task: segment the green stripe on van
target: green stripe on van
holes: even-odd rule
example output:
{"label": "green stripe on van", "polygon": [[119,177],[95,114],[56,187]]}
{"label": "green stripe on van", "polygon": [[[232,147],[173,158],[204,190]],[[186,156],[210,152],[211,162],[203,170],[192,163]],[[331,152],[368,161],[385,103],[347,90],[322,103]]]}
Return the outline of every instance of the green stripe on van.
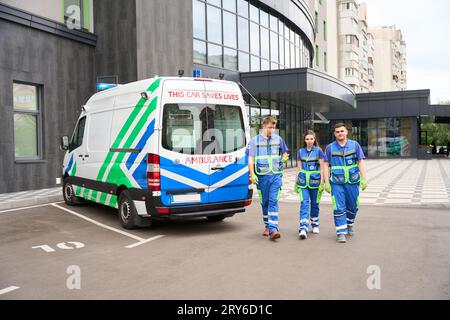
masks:
{"label": "green stripe on van", "polygon": [[[112,143],[112,148],[118,148],[123,139],[127,132],[131,129],[131,125],[136,118],[139,113],[140,113],[141,109],[145,104],[147,100],[141,98],[133,110],[120,131],[113,144]],[[97,181],[103,181],[104,176],[107,168],[111,161],[114,155],[114,153],[109,152],[106,157],[99,172],[97,177]],[[159,86],[162,78],[157,78],[149,87],[147,90],[151,95]],[[121,160],[115,162],[120,162],[123,158],[122,156]],[[131,136],[127,141],[128,142],[130,140]],[[133,142],[132,140],[130,144]],[[140,131],[141,127],[138,132]]]}

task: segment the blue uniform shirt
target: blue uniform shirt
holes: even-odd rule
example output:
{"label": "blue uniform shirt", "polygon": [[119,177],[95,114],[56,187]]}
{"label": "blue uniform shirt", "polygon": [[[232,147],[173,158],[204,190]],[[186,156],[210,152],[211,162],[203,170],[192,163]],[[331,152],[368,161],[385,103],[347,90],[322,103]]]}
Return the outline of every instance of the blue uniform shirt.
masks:
{"label": "blue uniform shirt", "polygon": [[[313,150],[314,148],[318,148],[319,158],[320,159],[324,159],[324,154],[321,148],[314,146],[313,147],[311,150],[312,151],[308,151],[306,147],[304,147],[304,148],[309,155]],[[300,161],[301,161],[301,150],[300,148],[297,154],[297,160]]]}
{"label": "blue uniform shirt", "polygon": [[[355,141],[354,140],[356,147],[356,151],[357,161],[362,160],[366,158],[362,149],[359,143]],[[326,162],[330,162],[331,158],[331,144],[329,144],[326,148],[324,156],[324,161]],[[339,143],[336,143],[337,147],[341,150],[342,149],[347,149],[348,147],[348,140],[345,146],[340,146]]]}
{"label": "blue uniform shirt", "polygon": [[287,152],[289,150],[288,149],[283,139],[279,136],[274,134],[268,139],[259,134],[259,135],[252,138],[249,143],[246,150],[246,155],[255,158],[257,153],[256,142],[257,137],[259,136],[259,142],[268,142],[269,139],[273,139],[274,138],[279,139],[280,143],[280,147],[281,155]]}

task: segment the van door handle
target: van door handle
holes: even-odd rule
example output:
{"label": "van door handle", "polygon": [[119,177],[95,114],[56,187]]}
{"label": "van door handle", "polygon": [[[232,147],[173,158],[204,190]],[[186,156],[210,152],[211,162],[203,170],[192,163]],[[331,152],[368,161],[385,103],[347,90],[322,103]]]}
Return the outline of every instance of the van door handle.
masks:
{"label": "van door handle", "polygon": [[85,158],[89,158],[89,155],[84,155]]}
{"label": "van door handle", "polygon": [[216,171],[219,170],[223,170],[226,168],[224,167],[219,166],[215,167],[213,167],[210,169]]}

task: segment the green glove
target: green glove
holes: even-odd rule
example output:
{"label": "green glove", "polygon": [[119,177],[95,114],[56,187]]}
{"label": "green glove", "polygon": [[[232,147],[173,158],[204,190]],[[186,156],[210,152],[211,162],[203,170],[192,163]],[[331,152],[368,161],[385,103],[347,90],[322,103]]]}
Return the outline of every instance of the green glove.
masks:
{"label": "green glove", "polygon": [[282,159],[283,163],[287,163],[289,159],[289,155],[285,154],[286,155],[283,155]]}
{"label": "green glove", "polygon": [[331,186],[329,182],[327,182],[324,187],[324,189],[326,192],[331,194]]}
{"label": "green glove", "polygon": [[323,183],[321,183],[318,189],[319,193],[322,193],[325,189],[325,184]]}
{"label": "green glove", "polygon": [[367,179],[365,178],[361,178],[360,185],[362,191],[364,191],[367,187]]}
{"label": "green glove", "polygon": [[257,185],[259,181],[258,177],[254,172],[252,175],[252,183]]}
{"label": "green glove", "polygon": [[296,183],[294,186],[294,192],[298,194],[300,192],[299,189],[299,185]]}

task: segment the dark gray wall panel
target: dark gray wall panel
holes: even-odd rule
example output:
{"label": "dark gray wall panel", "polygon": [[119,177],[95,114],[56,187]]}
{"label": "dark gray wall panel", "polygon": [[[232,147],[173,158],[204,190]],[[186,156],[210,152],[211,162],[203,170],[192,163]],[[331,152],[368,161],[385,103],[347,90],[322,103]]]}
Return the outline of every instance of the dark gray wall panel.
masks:
{"label": "dark gray wall panel", "polygon": [[[65,134],[71,134],[81,107],[94,92],[94,67],[93,58],[94,50],[92,46],[52,35],[48,33],[3,20],[0,20],[0,148],[0,193],[56,186],[55,178],[60,176],[63,156],[63,152],[59,150],[59,137]],[[42,124],[43,136],[43,161],[32,163],[16,163],[14,155],[13,96],[13,81],[21,81],[39,84],[43,86]]]}
{"label": "dark gray wall panel", "polygon": [[136,0],[137,51],[137,73],[138,79],[150,78],[156,75],[165,76],[176,76],[179,69],[185,70],[185,75],[191,75],[193,67],[193,45],[192,0],[176,0]]}
{"label": "dark gray wall panel", "polygon": [[129,0],[125,1],[117,0],[96,0],[93,2],[94,8],[94,31],[98,36],[97,46],[95,52],[95,71],[96,76],[106,76],[117,75],[120,83],[127,83],[137,80],[137,56],[136,52],[137,48],[136,39],[136,5],[135,0]]}

